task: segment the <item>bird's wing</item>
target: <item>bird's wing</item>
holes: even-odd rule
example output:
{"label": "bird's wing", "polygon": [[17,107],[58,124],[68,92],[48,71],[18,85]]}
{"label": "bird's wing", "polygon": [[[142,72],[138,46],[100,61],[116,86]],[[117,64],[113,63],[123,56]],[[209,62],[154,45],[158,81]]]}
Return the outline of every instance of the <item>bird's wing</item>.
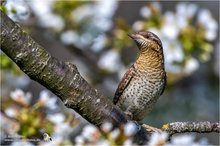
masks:
{"label": "bird's wing", "polygon": [[164,83],[165,81],[161,94],[159,95],[162,95],[165,89],[167,82],[167,75],[165,71],[164,76],[164,81],[165,79]]}
{"label": "bird's wing", "polygon": [[123,92],[129,84],[132,79],[134,75],[135,71],[134,65],[132,65],[125,74],[122,79],[118,86],[117,91],[116,89],[115,95],[113,99],[113,103],[116,104],[118,102],[119,98],[122,94]]}

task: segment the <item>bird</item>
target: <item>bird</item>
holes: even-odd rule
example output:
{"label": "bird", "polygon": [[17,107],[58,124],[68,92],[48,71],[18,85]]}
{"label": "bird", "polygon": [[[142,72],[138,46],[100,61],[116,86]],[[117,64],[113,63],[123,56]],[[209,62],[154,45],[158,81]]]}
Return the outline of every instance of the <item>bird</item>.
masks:
{"label": "bird", "polygon": [[134,40],[139,50],[139,55],[137,59],[128,69],[121,80],[116,91],[113,99],[113,103],[119,107],[131,120],[139,121],[143,120],[150,111],[151,111],[158,99],[163,93],[167,82],[167,78],[164,65],[164,61],[163,48],[162,43],[158,36],[153,33],[149,31],[138,31],[127,35]]}

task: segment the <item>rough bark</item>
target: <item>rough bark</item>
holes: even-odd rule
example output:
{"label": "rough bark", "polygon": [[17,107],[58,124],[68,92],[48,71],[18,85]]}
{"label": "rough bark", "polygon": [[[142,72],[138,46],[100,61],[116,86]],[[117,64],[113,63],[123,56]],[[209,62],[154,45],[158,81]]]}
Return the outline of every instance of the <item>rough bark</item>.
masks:
{"label": "rough bark", "polygon": [[[127,122],[128,120],[120,109],[115,106],[109,99],[100,94],[97,90],[93,88],[82,78],[75,65],[67,62],[63,62],[53,57],[45,51],[43,47],[38,44],[26,33],[20,28],[18,24],[14,23],[10,18],[1,11],[0,10],[1,20],[1,47],[2,51],[16,63],[20,68],[24,72],[33,80],[34,80],[46,87],[55,94],[62,100],[66,107],[74,109],[77,112],[83,117],[91,123],[99,127],[103,123],[106,121],[113,123],[116,127]],[[135,136],[135,141],[141,144],[147,141],[149,136],[145,129],[141,127]]]}

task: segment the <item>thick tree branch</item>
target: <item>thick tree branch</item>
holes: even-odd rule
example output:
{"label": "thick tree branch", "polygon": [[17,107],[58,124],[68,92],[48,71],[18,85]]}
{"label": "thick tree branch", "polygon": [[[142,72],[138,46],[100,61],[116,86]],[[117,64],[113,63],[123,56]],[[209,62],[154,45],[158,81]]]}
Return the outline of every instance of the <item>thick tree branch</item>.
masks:
{"label": "thick tree branch", "polygon": [[[0,10],[1,20],[1,38],[1,47],[2,51],[16,63],[20,68],[23,71],[32,79],[38,82],[49,89],[61,99],[68,108],[71,108],[78,112],[79,114],[91,123],[99,127],[103,123],[106,121],[113,123],[115,126],[119,126],[122,124],[127,122],[128,120],[120,109],[113,105],[111,101],[107,98],[100,94],[97,90],[92,88],[81,76],[78,71],[75,65],[69,63],[63,62],[53,57],[44,50],[43,47],[38,44],[28,35],[16,24],[6,15]],[[135,141],[141,144],[145,143],[148,139],[149,135],[142,126],[135,136]]]}
{"label": "thick tree branch", "polygon": [[220,131],[220,126],[218,122],[212,123],[208,121],[204,121],[206,122],[176,122],[165,124],[163,125],[162,130],[165,131],[171,136],[174,134],[179,133],[191,132],[204,133],[216,132],[219,133]]}

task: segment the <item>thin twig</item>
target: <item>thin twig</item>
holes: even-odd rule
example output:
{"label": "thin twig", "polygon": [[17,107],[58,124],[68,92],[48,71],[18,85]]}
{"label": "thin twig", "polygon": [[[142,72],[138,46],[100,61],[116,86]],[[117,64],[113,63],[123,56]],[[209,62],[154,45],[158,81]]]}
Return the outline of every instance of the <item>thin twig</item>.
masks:
{"label": "thin twig", "polygon": [[203,121],[205,122],[176,122],[165,124],[164,125],[163,124],[162,131],[166,131],[170,136],[177,133],[193,132],[202,133],[208,133],[215,132],[219,133],[220,131],[220,126],[218,122],[214,122],[214,123],[207,121]]}

